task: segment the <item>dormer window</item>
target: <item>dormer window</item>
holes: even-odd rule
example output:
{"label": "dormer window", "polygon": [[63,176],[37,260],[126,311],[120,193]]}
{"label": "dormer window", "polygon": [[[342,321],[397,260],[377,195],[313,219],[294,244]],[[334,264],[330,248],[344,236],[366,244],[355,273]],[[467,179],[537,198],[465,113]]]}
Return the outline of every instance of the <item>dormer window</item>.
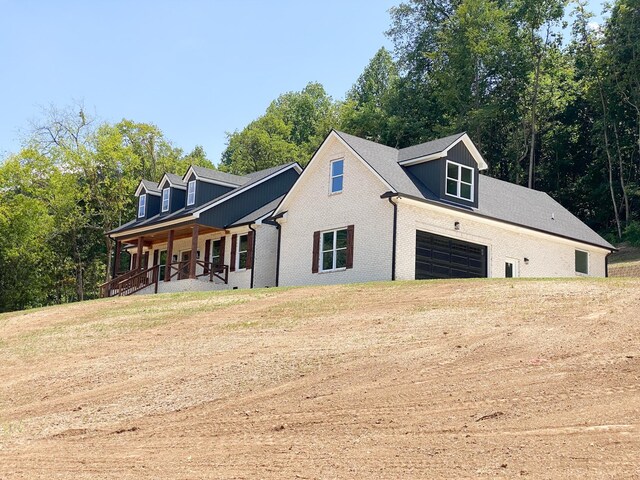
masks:
{"label": "dormer window", "polygon": [[196,180],[192,180],[188,182],[187,204],[187,206],[194,205],[195,203],[196,184]]}
{"label": "dormer window", "polygon": [[330,193],[338,193],[342,192],[343,188],[344,164],[344,159],[336,160],[331,162],[331,166]]}
{"label": "dormer window", "polygon": [[145,217],[146,211],[146,194],[143,194],[139,196],[138,217],[139,218]]}
{"label": "dormer window", "polygon": [[464,200],[473,201],[474,197],[474,169],[469,167],[449,161],[446,162],[446,194],[453,197],[459,198]]}
{"label": "dormer window", "polygon": [[162,191],[162,212],[166,212],[169,211],[170,203],[170,188],[164,188]]}

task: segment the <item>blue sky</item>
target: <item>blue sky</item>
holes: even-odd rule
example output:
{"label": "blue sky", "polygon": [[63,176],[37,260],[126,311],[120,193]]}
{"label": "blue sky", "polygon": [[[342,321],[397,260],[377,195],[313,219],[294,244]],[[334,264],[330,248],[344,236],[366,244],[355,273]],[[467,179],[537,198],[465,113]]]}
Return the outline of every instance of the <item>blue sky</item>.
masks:
{"label": "blue sky", "polygon": [[[188,151],[200,143],[211,160],[217,163],[225,146],[225,132],[240,129],[264,112],[269,103],[281,93],[301,89],[310,81],[319,81],[334,98],[342,98],[380,46],[392,47],[384,32],[390,24],[389,9],[400,0],[325,0],[321,1],[265,0],[184,0],[180,1],[116,0],[0,0],[0,156],[19,150],[21,133],[28,128],[29,120],[38,118],[42,107],[52,104],[63,108],[78,99],[102,120],[116,122],[123,118],[157,124],[174,145]],[[600,1],[592,1],[600,12]]]}

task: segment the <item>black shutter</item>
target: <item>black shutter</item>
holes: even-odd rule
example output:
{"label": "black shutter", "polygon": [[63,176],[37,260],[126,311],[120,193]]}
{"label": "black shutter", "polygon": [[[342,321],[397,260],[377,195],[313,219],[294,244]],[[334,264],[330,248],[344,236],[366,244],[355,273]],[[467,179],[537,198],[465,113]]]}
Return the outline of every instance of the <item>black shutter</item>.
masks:
{"label": "black shutter", "polygon": [[220,255],[219,262],[220,265],[224,265],[225,259],[225,243],[226,237],[224,236],[220,238],[219,257]]}
{"label": "black shutter", "polygon": [[232,242],[231,249],[230,270],[232,272],[236,270],[236,260],[237,238],[237,234],[233,234],[231,238],[231,244]]}
{"label": "black shutter", "polygon": [[254,239],[254,231],[249,231],[248,233],[247,246],[247,252],[246,269],[251,269],[252,267],[253,261]]}
{"label": "black shutter", "polygon": [[320,240],[320,231],[316,231],[313,235],[313,247],[312,251],[313,253],[312,264],[312,273],[318,273],[319,262]]}
{"label": "black shutter", "polygon": [[353,268],[354,248],[354,225],[347,226],[347,240],[346,263],[346,268],[349,269]]}

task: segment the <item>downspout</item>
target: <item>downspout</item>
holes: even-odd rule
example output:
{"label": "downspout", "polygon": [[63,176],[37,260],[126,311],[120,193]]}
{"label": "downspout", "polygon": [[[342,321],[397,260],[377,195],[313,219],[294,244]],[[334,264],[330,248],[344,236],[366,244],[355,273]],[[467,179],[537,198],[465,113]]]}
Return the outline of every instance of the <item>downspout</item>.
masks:
{"label": "downspout", "polygon": [[278,287],[279,285],[280,262],[281,239],[281,225],[277,222],[275,222],[276,227],[278,232],[277,249],[276,268],[276,277],[275,286]]}
{"label": "downspout", "polygon": [[381,198],[387,198],[394,208],[393,223],[392,246],[392,265],[391,280],[394,281],[396,280],[396,261],[397,239],[397,222],[398,210],[397,203],[393,201],[394,197],[398,198],[398,194],[390,191],[381,195]]}
{"label": "downspout", "polygon": [[605,257],[605,278],[608,278],[609,276],[609,256],[614,252],[609,252]]}
{"label": "downspout", "polygon": [[251,271],[250,288],[253,289],[254,287],[254,275],[256,263],[255,250],[256,252],[256,242],[257,238],[256,231],[253,227],[253,223],[248,225],[249,228],[253,233],[252,258],[252,266]]}

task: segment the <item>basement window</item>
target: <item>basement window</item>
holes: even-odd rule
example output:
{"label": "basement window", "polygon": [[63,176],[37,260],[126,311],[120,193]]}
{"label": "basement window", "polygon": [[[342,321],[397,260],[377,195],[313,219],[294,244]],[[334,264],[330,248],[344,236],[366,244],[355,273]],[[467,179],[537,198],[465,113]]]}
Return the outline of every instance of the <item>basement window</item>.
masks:
{"label": "basement window", "polygon": [[474,187],[473,183],[474,179],[474,169],[447,160],[446,167],[446,194],[464,200],[473,201],[474,195]]}
{"label": "basement window", "polygon": [[588,252],[577,250],[575,250],[575,272],[578,273],[588,275],[589,271],[588,270]]}

